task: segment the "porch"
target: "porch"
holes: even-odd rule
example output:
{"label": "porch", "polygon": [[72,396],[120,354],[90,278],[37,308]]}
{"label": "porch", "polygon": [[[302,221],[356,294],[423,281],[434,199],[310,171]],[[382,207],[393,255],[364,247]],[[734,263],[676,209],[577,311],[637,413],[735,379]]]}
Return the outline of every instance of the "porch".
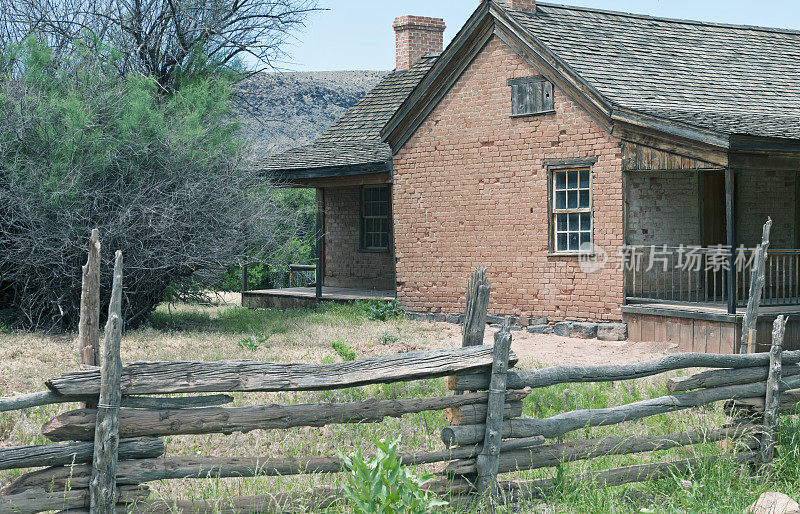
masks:
{"label": "porch", "polygon": [[628,147],[625,175],[625,243],[620,256],[624,285],[622,313],[631,340],[648,341],[664,340],[678,344],[682,350],[721,353],[738,353],[742,320],[749,296],[754,248],[760,243],[762,226],[769,216],[773,221],[765,273],[765,280],[758,320],[758,344],[761,349],[768,346],[772,322],[777,314],[790,314],[785,343],[787,348],[800,348],[800,190],[800,159],[796,156],[729,152],[727,167],[699,161],[676,160],[667,155],[650,154],[637,145]]}
{"label": "porch", "polygon": [[317,288],[313,285],[306,286],[272,289],[246,291],[242,293],[242,306],[249,308],[271,308],[284,309],[310,307],[319,302],[333,302],[344,303],[359,300],[380,300],[389,301],[395,299],[395,292],[391,290],[379,290],[326,286],[322,286],[319,297],[317,294]]}

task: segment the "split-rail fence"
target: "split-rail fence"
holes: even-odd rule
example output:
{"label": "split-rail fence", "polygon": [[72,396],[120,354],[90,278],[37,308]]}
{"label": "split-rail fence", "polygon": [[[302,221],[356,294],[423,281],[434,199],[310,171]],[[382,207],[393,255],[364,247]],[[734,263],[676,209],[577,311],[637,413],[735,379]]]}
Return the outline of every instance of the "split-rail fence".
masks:
{"label": "split-rail fence", "polygon": [[[723,440],[737,442],[715,455],[587,472],[558,478],[561,485],[582,481],[600,487],[668,477],[706,462],[727,459],[754,466],[769,465],[774,450],[777,415],[797,402],[797,395],[780,393],[800,386],[800,352],[781,351],[784,317],[776,319],[771,353],[731,355],[675,354],[636,364],[595,366],[560,366],[524,371],[512,370],[518,360],[510,348],[512,333],[508,317],[494,336],[494,344],[483,344],[490,285],[482,268],[475,272],[468,286],[463,347],[383,356],[330,364],[310,364],[245,361],[227,362],[133,362],[123,365],[120,361],[122,258],[118,251],[100,369],[92,366],[49,379],[46,392],[0,398],[0,412],[60,402],[82,402],[83,407],[58,415],[43,425],[42,432],[53,444],[0,448],[0,469],[41,468],[22,474],[0,492],[0,512],[32,513],[48,510],[107,512],[130,510],[145,512],[261,512],[327,508],[345,501],[340,490],[321,486],[308,491],[228,498],[223,501],[152,499],[147,482],[187,478],[248,477],[343,472],[340,457],[283,457],[167,456],[162,436],[239,432],[341,423],[378,423],[388,417],[441,409],[450,423],[441,433],[444,449],[402,454],[404,465],[444,463],[438,478],[425,486],[432,492],[454,500],[502,501],[541,496],[556,485],[556,479],[502,480],[502,473],[559,466],[563,463],[616,455],[642,453]],[[560,384],[630,380],[692,368],[716,368],[668,380],[669,395],[610,408],[575,410],[540,419],[522,417],[524,400],[534,389]],[[443,377],[449,392],[446,396],[336,403],[223,407],[233,399],[228,392],[271,392],[323,390]],[[731,421],[718,428],[652,436],[611,437],[561,442],[562,435],[588,427],[616,424],[722,401],[731,402]],[[154,398],[152,394],[197,393],[193,396]],[[89,359],[96,355],[92,349],[81,352]]]}

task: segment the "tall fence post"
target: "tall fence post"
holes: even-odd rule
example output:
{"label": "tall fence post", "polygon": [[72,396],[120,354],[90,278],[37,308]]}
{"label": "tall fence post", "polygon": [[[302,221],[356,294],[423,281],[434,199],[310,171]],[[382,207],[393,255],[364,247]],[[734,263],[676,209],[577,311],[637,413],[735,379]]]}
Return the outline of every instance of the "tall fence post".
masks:
{"label": "tall fence post", "polygon": [[79,323],[78,328],[78,349],[81,365],[95,366],[99,365],[99,314],[100,310],[99,299],[99,281],[100,251],[99,232],[96,228],[91,233],[87,261],[82,268],[82,280]]}
{"label": "tall fence post", "polygon": [[89,487],[91,513],[114,513],[116,498],[116,473],[119,439],[119,411],[121,400],[120,382],[122,365],[120,353],[123,320],[121,312],[122,274],[122,253],[118,250],[115,255],[112,293],[104,335],[104,353],[101,368],[101,381],[95,428],[92,475]]}
{"label": "tall fence post", "polygon": [[477,456],[476,463],[478,477],[477,484],[479,494],[495,495],[497,488],[497,477],[502,436],[510,346],[512,337],[510,332],[511,318],[506,315],[501,330],[495,333],[492,368],[489,385],[484,442],[481,453]]}
{"label": "tall fence post", "polygon": [[486,267],[478,267],[473,273],[468,284],[462,339],[462,347],[481,345],[483,342],[489,299],[491,285],[489,281],[486,277]]}
{"label": "tall fence post", "polygon": [[761,441],[761,463],[767,465],[773,460],[775,442],[777,437],[777,426],[781,392],[780,386],[782,371],[782,346],[785,333],[785,329],[788,318],[783,315],[778,315],[773,324],[772,339],[769,370],[766,393],[763,425],[764,423],[764,431]]}
{"label": "tall fence post", "polygon": [[[742,325],[742,336],[740,348],[740,353],[747,353],[754,352],[756,348],[756,331],[758,314],[763,288],[765,277],[765,269],[770,232],[772,221],[769,217],[763,227],[761,244],[756,247],[751,274],[751,280],[746,311]],[[732,267],[729,273],[736,273]]]}

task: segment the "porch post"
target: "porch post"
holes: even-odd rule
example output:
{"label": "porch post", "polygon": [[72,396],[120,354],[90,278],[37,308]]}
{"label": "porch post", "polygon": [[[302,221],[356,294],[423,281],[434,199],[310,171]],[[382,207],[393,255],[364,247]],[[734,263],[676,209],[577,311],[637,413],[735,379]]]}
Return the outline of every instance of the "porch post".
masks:
{"label": "porch post", "polygon": [[324,190],[321,188],[316,188],[316,242],[315,246],[316,260],[315,283],[315,295],[316,299],[322,299],[323,266],[323,226],[322,219],[324,208]]}
{"label": "porch post", "polygon": [[729,314],[735,314],[737,303],[737,289],[735,267],[736,235],[734,196],[734,191],[735,179],[733,170],[728,166],[725,170],[726,223],[727,246],[731,249],[728,258],[728,272],[727,277],[728,299],[727,306]]}

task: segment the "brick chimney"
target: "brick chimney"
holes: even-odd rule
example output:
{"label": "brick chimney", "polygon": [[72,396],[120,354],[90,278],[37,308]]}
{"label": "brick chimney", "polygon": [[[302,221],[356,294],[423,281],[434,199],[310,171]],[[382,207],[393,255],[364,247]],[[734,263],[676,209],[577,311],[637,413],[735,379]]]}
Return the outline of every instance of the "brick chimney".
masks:
{"label": "brick chimney", "polygon": [[535,13],[536,9],[536,0],[506,0],[508,5],[514,10],[518,11],[531,13]]}
{"label": "brick chimney", "polygon": [[409,69],[423,56],[430,53],[441,53],[443,49],[443,33],[445,29],[444,19],[406,15],[395,19],[393,25],[396,35],[396,70],[400,71]]}

